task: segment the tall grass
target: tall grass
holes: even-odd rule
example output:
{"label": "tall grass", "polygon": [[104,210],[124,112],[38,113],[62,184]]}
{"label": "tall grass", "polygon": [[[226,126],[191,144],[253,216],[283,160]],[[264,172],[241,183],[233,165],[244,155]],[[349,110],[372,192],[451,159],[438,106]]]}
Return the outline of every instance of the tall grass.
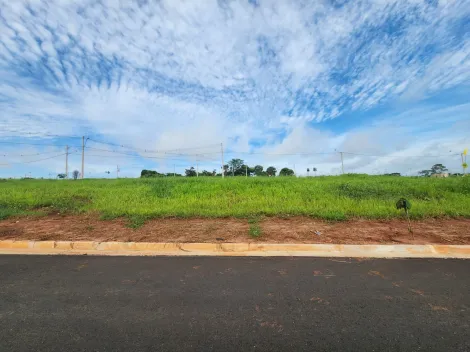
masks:
{"label": "tall grass", "polygon": [[470,217],[470,178],[418,178],[375,176],[331,176],[327,177],[293,178],[248,178],[240,177],[220,179],[212,177],[102,180],[95,179],[75,180],[11,180],[0,183],[0,218],[21,214],[32,210],[43,211],[46,207],[63,212],[97,212],[106,218],[126,216],[136,219],[168,216],[185,217],[201,216],[206,217],[224,217],[228,216],[245,217],[261,215],[303,215],[334,220],[340,220],[353,217],[374,218],[390,218],[403,216],[395,209],[396,200],[403,196],[413,203],[412,218],[450,216]]}

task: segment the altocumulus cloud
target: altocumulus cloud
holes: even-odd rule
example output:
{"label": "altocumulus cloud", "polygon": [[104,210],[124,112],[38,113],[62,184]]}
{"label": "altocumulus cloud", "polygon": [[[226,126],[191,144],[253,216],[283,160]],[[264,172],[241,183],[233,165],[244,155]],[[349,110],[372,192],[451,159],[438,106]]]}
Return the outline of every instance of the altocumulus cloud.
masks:
{"label": "altocumulus cloud", "polygon": [[[428,153],[440,154],[455,150],[467,142],[469,106],[464,102],[441,98],[447,92],[466,92],[470,76],[470,4],[467,0],[443,1],[339,1],[135,1],[18,1],[0,2],[0,101],[2,130],[13,131],[20,135],[33,132],[37,138],[48,138],[47,134],[96,134],[137,148],[166,149],[224,142],[229,150],[265,153],[246,157],[251,162],[308,165],[314,163],[327,172],[337,172],[337,157],[271,156],[266,154],[343,150],[353,152],[385,155],[379,160],[357,155],[346,161],[356,171],[384,170],[392,161],[399,172],[412,167],[425,167],[428,161],[405,158]],[[458,160],[452,160],[450,165],[458,168]]]}

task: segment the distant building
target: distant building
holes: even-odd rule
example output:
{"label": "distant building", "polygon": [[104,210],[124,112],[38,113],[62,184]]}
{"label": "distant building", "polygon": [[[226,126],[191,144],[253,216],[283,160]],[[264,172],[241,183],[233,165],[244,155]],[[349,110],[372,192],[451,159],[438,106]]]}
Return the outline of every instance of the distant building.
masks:
{"label": "distant building", "polygon": [[433,174],[429,177],[441,178],[445,178],[449,177],[449,173],[436,173],[434,174]]}

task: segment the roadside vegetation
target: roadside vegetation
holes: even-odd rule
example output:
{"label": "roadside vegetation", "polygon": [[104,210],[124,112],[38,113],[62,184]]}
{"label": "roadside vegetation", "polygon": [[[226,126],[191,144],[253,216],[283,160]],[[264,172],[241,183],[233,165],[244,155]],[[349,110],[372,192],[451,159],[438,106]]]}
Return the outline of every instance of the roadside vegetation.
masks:
{"label": "roadside vegetation", "polygon": [[51,212],[68,213],[97,213],[104,219],[128,216],[132,227],[138,227],[148,219],[159,217],[232,217],[287,216],[300,215],[329,220],[344,220],[350,218],[382,219],[403,218],[403,213],[396,209],[396,201],[402,197],[413,203],[412,219],[427,217],[470,217],[470,177],[436,178],[353,175],[299,178],[291,177],[205,177],[175,177],[107,180],[99,179],[69,180],[8,180],[0,183],[0,219],[21,215],[44,215]]}

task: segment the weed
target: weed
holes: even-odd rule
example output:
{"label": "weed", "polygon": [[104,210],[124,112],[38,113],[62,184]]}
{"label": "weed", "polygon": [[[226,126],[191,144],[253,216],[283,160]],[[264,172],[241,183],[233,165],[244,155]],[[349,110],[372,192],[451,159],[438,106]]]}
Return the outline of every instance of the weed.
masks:
{"label": "weed", "polygon": [[249,228],[249,235],[253,238],[258,238],[262,235],[262,231],[260,226],[259,224],[259,220],[260,220],[258,216],[251,216],[248,218]]}
{"label": "weed", "polygon": [[146,217],[138,215],[131,215],[133,216],[129,216],[128,219],[127,227],[135,229],[137,229],[143,226],[145,223],[147,219]]}
{"label": "weed", "polygon": [[402,209],[405,211],[408,222],[408,229],[410,233],[413,233],[411,226],[410,218],[409,215],[409,211],[411,208],[411,204],[408,200],[404,198],[400,198],[397,202],[396,204],[396,208],[399,210]]}
{"label": "weed", "polygon": [[260,223],[251,223],[249,229],[249,235],[253,238],[259,238],[262,234],[261,228],[259,224]]}

